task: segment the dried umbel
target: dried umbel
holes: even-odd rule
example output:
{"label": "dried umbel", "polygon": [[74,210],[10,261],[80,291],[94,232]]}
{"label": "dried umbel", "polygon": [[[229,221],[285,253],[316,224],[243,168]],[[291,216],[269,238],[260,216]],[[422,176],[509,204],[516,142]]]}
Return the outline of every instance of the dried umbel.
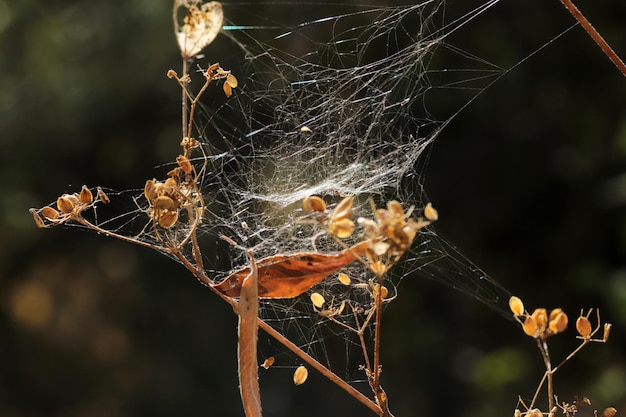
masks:
{"label": "dried umbel", "polygon": [[86,223],[81,214],[86,210],[92,208],[98,203],[108,203],[109,199],[101,188],[97,186],[97,197],[94,199],[92,191],[84,185],[79,193],[68,194],[64,194],[58,197],[56,201],[56,209],[50,206],[45,206],[40,209],[31,208],[30,211],[38,228],[43,228],[53,226],[72,220],[82,223]]}
{"label": "dried umbel", "polygon": [[514,315],[515,319],[522,324],[522,328],[525,334],[534,338],[545,339],[550,336],[563,332],[567,328],[568,322],[568,318],[561,308],[557,308],[552,310],[548,316],[546,308],[539,308],[534,310],[532,314],[528,314],[524,309],[523,302],[518,297],[512,296],[509,300],[509,306]]}

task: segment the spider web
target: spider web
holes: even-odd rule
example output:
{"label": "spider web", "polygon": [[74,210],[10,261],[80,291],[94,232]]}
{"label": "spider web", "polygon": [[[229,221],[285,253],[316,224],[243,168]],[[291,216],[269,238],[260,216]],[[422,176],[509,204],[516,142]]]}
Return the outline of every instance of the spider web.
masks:
{"label": "spider web", "polygon": [[[449,44],[447,38],[497,3],[491,0],[455,17],[446,16],[445,1],[433,0],[414,5],[374,6],[306,3],[286,4],[240,3],[223,5],[227,23],[220,38],[204,52],[212,56],[196,60],[203,69],[217,60],[236,75],[240,84],[228,100],[212,88],[204,95],[202,109],[195,121],[195,135],[202,143],[202,152],[193,163],[204,168],[200,183],[208,208],[199,233],[207,274],[217,282],[248,263],[244,249],[251,249],[257,259],[284,253],[311,252],[333,253],[343,249],[302,209],[302,200],[311,194],[323,197],[332,209],[344,196],[355,196],[355,217],[372,217],[371,201],[377,208],[397,198],[406,209],[414,205],[417,213],[428,201],[423,188],[429,149],[443,128],[472,100],[507,71]],[[261,300],[261,317],[309,354],[334,370],[343,368],[347,381],[364,382],[362,346],[352,329],[361,326],[372,305],[371,275],[357,262],[343,270],[351,279],[350,285],[342,284],[334,274],[297,298]],[[392,303],[402,279],[422,275],[469,294],[506,316],[508,292],[454,249],[430,227],[421,232],[410,250],[387,278],[388,300]],[[133,209],[112,217],[107,206],[98,207],[97,225],[157,246],[161,240],[153,234],[141,188],[118,193],[107,190],[109,197],[126,197]],[[301,363],[276,343],[268,340],[260,355],[277,357],[277,366],[295,367]],[[293,9],[284,15],[303,16],[294,22],[273,21],[271,9]],[[342,344],[346,353],[338,366],[328,346]],[[314,308],[309,297],[313,291],[322,294],[327,302],[323,308]],[[165,234],[173,239],[187,232],[183,221]],[[442,96],[458,96],[457,105],[440,110]],[[373,326],[365,326],[365,340],[371,343]],[[218,239],[222,235],[234,241],[239,249]],[[358,232],[344,243],[353,244],[363,235]],[[212,50],[221,43],[229,46],[218,54]],[[458,68],[447,67],[446,57],[452,57]],[[319,312],[335,310],[334,321]],[[176,165],[159,167],[165,172]],[[191,79],[202,78],[198,72]]]}

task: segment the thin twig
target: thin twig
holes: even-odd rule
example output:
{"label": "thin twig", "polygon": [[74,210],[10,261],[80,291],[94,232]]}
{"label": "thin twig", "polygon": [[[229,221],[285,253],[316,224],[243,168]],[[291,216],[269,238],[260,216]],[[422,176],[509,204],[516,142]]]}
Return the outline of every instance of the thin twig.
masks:
{"label": "thin twig", "polygon": [[626,65],[604,39],[599,33],[585,17],[579,9],[569,0],[560,0],[565,7],[581,25],[606,55],[622,73],[626,77]]}

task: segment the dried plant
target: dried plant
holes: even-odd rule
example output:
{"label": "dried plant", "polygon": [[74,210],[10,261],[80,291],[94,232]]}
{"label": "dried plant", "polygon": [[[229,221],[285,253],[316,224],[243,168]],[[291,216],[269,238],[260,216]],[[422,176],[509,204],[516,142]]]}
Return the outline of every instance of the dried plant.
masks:
{"label": "dried plant", "polygon": [[[196,91],[192,91],[189,65],[200,52],[215,39],[221,29],[224,17],[220,3],[197,0],[175,0],[173,11],[174,28],[182,58],[181,75],[171,69],[166,75],[177,82],[182,92],[182,130],[180,140],[181,151],[166,178],[145,180],[142,197],[135,200],[146,221],[142,235],[149,235],[149,239],[125,235],[97,224],[86,215],[112,199],[99,187],[91,188],[84,186],[77,193],[60,195],[54,204],[30,211],[39,228],[76,223],[101,234],[162,252],[180,261],[193,276],[231,306],[238,317],[238,360],[240,393],[246,417],[259,417],[262,413],[258,376],[257,333],[259,328],[290,350],[304,362],[324,375],[379,416],[392,417],[387,395],[381,384],[382,365],[380,360],[383,305],[395,299],[387,286],[388,273],[402,258],[426,227],[438,219],[438,213],[429,202],[421,209],[405,208],[400,201],[388,201],[385,208],[377,208],[372,199],[368,200],[372,212],[356,217],[354,204],[359,195],[348,195],[331,208],[322,196],[308,195],[301,201],[305,214],[299,221],[315,225],[316,229],[309,237],[313,244],[322,235],[335,244],[335,251],[293,251],[256,259],[254,251],[246,249],[248,265],[236,270],[220,281],[209,275],[203,263],[203,250],[198,237],[199,228],[214,215],[208,212],[202,181],[207,172],[207,157],[201,143],[194,136],[194,118],[200,99],[213,84],[220,83],[224,94],[229,98],[239,86],[236,76],[216,63],[199,70],[204,84]],[[259,301],[269,299],[290,299],[301,296],[323,281],[335,275],[342,286],[358,288],[368,295],[364,300],[336,299],[317,290],[308,295],[314,313],[358,338],[362,359],[361,369],[373,393],[367,397],[259,317]],[[568,323],[567,315],[561,310],[537,309],[529,315],[519,298],[510,299],[511,310],[527,335],[535,339],[547,369],[528,406],[520,399],[525,411],[516,410],[516,416],[554,415],[559,410],[569,416],[576,414],[576,404],[559,403],[553,387],[553,375],[585,346],[592,342],[606,342],[612,325],[600,323],[599,311],[595,330],[590,323],[591,310],[575,322],[581,343],[558,366],[552,366],[546,339],[564,331]],[[293,384],[300,385],[306,381],[309,369],[299,365],[293,375]],[[547,413],[537,409],[538,396],[545,385],[548,394]],[[354,283],[346,269],[357,264],[360,275],[368,278]],[[275,360],[269,357],[261,366],[268,369]],[[239,246],[231,236],[221,237],[234,246]],[[608,407],[601,415],[609,417],[616,413]],[[605,331],[602,338],[593,338],[602,327]],[[301,133],[310,133],[310,128],[302,126]],[[373,336],[367,331],[373,327]]]}

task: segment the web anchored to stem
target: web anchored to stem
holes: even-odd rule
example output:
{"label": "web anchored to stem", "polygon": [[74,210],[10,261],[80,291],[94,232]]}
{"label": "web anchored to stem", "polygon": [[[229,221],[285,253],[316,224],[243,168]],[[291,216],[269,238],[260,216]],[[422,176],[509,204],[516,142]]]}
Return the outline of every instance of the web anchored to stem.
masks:
{"label": "web anchored to stem", "polygon": [[[77,224],[102,234],[159,251],[183,264],[199,281],[228,303],[239,317],[239,369],[240,391],[246,416],[261,416],[257,351],[258,327],[299,358],[293,382],[302,385],[309,373],[302,363],[316,369],[379,416],[391,416],[388,397],[381,384],[381,333],[383,308],[397,297],[397,281],[390,272],[403,259],[408,271],[421,271],[462,290],[501,311],[509,293],[439,240],[430,226],[439,216],[423,195],[418,171],[419,158],[445,124],[434,121],[426,111],[423,117],[413,116],[427,92],[432,91],[426,67],[434,50],[445,43],[446,31],[434,27],[444,2],[428,1],[415,6],[369,8],[360,13],[311,20],[309,26],[329,24],[334,37],[331,43],[320,43],[314,52],[297,57],[265,45],[249,45],[232,35],[231,40],[245,53],[241,72],[224,68],[218,63],[195,67],[199,54],[223,29],[224,14],[220,3],[195,0],[176,0],[173,11],[175,34],[181,52],[182,70],[166,72],[169,78],[176,81],[182,92],[181,151],[162,178],[145,180],[143,195],[132,195],[133,212],[99,222],[95,208],[118,197],[98,187],[60,196],[55,204],[31,211],[38,227]],[[340,337],[356,357],[359,378],[340,378],[332,369],[331,362],[318,353],[310,331],[321,328]],[[549,409],[554,409],[551,376],[560,366],[551,368],[545,337],[553,323],[539,314],[528,315],[522,309],[515,314],[532,320],[543,320],[531,334],[537,339],[547,368],[544,378],[549,392]],[[212,112],[201,103],[218,83],[224,94],[215,99],[220,112]],[[490,1],[482,8],[445,27],[452,32],[495,3]],[[229,265],[221,267],[213,253],[220,242],[229,254]],[[362,24],[359,34],[347,19],[359,20],[372,15],[374,24]],[[369,58],[375,45],[384,47],[384,57]],[[593,334],[581,332],[582,344],[569,358],[592,339]],[[355,387],[354,380],[364,380],[369,396]],[[500,74],[491,67],[482,73],[487,80]],[[536,393],[525,414],[531,416],[535,409]],[[305,41],[310,39],[304,24],[298,32]],[[141,231],[127,229],[140,222]],[[270,367],[275,358],[267,359],[263,367]],[[276,36],[277,43],[287,36]],[[434,264],[436,273],[428,272]]]}

